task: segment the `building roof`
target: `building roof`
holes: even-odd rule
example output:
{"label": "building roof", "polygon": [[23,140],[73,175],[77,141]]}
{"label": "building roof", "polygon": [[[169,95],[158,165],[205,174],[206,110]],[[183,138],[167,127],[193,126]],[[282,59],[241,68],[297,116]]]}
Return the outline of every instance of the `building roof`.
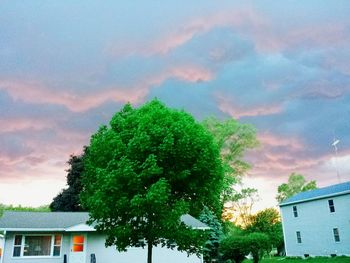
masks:
{"label": "building roof", "polygon": [[285,200],[280,203],[280,206],[285,206],[298,203],[305,202],[313,200],[326,198],[334,196],[346,194],[350,194],[350,181],[343,183],[329,186],[313,190],[302,192],[291,197]]}
{"label": "building roof", "polygon": [[[89,214],[86,212],[23,212],[5,211],[2,218],[0,218],[0,230],[15,231],[75,231],[75,229],[79,229],[85,231],[94,231],[94,228],[81,228],[82,225],[86,225],[86,223],[89,218]],[[208,229],[208,226],[203,223],[190,215],[186,214],[186,215],[181,216],[181,221],[187,225],[193,228],[198,229]]]}
{"label": "building roof", "polygon": [[89,218],[88,213],[84,212],[23,212],[5,211],[2,218],[0,218],[0,229],[34,229],[61,230],[63,231],[67,228],[77,225],[81,224],[85,224]]}

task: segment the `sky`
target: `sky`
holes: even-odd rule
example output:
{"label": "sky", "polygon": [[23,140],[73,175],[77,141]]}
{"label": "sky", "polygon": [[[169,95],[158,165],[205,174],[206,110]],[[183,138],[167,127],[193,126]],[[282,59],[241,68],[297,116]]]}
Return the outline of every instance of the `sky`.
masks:
{"label": "sky", "polygon": [[[65,185],[67,162],[71,154],[80,154],[92,134],[126,103],[130,102],[136,107],[156,96],[170,107],[187,110],[200,121],[209,116],[225,119],[232,118],[255,126],[261,146],[246,153],[245,157],[253,166],[244,180],[245,186],[258,188],[261,199],[256,209],[274,206],[278,185],[286,181],[291,172],[302,173],[309,180],[316,180],[320,187],[338,183],[337,169],[342,183],[350,180],[350,4],[348,0],[303,1],[182,1],[92,1],[2,0],[0,6],[0,203],[37,206],[50,203],[52,199]],[[331,145],[334,139],[340,139],[337,158]]]}

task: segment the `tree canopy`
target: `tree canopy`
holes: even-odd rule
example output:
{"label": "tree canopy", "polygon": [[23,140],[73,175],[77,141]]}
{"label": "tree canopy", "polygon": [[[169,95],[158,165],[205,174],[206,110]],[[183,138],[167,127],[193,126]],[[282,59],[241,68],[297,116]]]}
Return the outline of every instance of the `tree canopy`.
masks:
{"label": "tree canopy", "polygon": [[83,209],[81,205],[80,198],[79,196],[82,189],[81,178],[84,168],[83,159],[83,155],[79,156],[71,155],[68,163],[70,167],[67,171],[67,182],[68,188],[64,189],[55,197],[50,205],[50,209],[53,211],[82,211]]}
{"label": "tree canopy", "polygon": [[129,103],[123,109],[115,114],[110,122],[110,126],[102,126],[92,137],[84,158],[83,190],[81,195],[82,203],[90,213],[90,223],[95,222],[97,229],[107,234],[106,245],[115,245],[120,250],[124,250],[129,246],[148,246],[148,262],[152,261],[152,246],[160,244],[173,248],[176,242],[177,249],[191,253],[198,251],[200,233],[189,228],[180,222],[180,216],[186,213],[198,216],[204,206],[217,213],[221,213],[220,196],[223,184],[223,170],[218,147],[210,133],[191,116],[185,112],[168,108],[158,100],[154,100],[134,110]]}
{"label": "tree canopy", "polygon": [[294,195],[298,193],[306,191],[315,189],[317,188],[316,181],[313,180],[309,182],[307,182],[303,175],[295,173],[291,173],[289,177],[287,183],[284,183],[279,186],[278,187],[278,193],[276,197],[277,202],[281,202]]}

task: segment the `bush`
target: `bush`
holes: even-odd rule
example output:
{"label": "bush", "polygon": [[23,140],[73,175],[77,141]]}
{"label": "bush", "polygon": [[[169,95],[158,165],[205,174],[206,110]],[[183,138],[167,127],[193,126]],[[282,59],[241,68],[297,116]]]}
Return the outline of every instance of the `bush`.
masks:
{"label": "bush", "polygon": [[257,233],[253,233],[242,235],[238,235],[232,234],[228,235],[225,239],[223,239],[220,245],[220,251],[222,255],[222,260],[231,260],[236,263],[241,263],[250,252],[253,257],[253,262],[258,263],[266,251],[268,251],[271,247],[269,239],[267,235],[262,233]]}
{"label": "bush", "polygon": [[272,249],[271,248],[269,237],[265,234],[261,233],[252,233],[246,236],[247,241],[247,245],[249,248],[249,250],[252,254],[254,263],[258,263],[263,256],[265,252],[266,252]]}
{"label": "bush", "polygon": [[248,239],[244,236],[240,236],[230,235],[223,239],[220,245],[220,250],[222,254],[222,256],[224,260],[231,260],[236,263],[241,263],[245,258],[245,256],[249,254],[248,241]]}

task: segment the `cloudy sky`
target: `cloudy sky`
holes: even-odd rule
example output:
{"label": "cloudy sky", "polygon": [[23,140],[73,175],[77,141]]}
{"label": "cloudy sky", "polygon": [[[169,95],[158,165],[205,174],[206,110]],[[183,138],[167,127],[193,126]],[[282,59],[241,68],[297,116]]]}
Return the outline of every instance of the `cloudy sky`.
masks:
{"label": "cloudy sky", "polygon": [[337,183],[334,153],[331,144],[334,138],[341,139],[337,163],[342,182],[350,180],[350,4],[348,0],[311,1],[210,1],[89,1],[3,0],[0,7],[0,203],[30,205],[47,204],[65,184],[66,162],[71,154],[79,154],[99,125],[106,123],[121,106],[128,101],[137,106],[156,96],[170,106],[189,111],[199,120],[211,115],[221,118],[234,118],[244,123],[251,123],[256,127],[261,146],[245,156],[254,166],[245,180],[246,185],[258,188],[262,199],[259,206],[273,206],[277,186],[286,180],[291,172],[301,172],[310,180],[317,180],[319,186]]}

